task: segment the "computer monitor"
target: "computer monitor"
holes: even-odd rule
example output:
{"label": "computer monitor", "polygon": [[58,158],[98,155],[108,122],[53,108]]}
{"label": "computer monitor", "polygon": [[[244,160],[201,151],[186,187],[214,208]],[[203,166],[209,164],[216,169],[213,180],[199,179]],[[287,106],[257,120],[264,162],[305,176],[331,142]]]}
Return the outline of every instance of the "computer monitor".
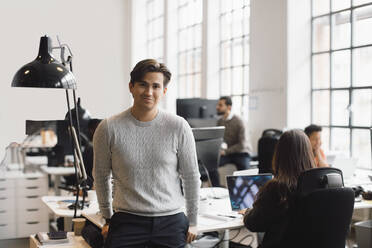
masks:
{"label": "computer monitor", "polygon": [[35,135],[43,129],[53,130],[57,136],[57,143],[52,149],[52,151],[47,153],[48,159],[48,166],[59,166],[64,164],[65,155],[73,155],[72,145],[70,135],[68,129],[68,122],[65,120],[43,120],[39,121],[31,120],[26,120],[26,135]]}
{"label": "computer monitor", "polygon": [[218,99],[212,99],[192,98],[188,98],[184,99],[178,99],[176,100],[177,114],[178,115],[186,119],[187,120],[191,118],[200,118],[198,119],[215,118],[217,115],[216,108],[217,102],[218,104]]}
{"label": "computer monitor", "polygon": [[222,126],[218,127],[193,128],[191,129],[194,135],[196,146],[197,157],[198,159],[200,171],[203,177],[206,173],[204,169],[200,167],[204,167],[208,172],[216,170],[218,167],[218,163],[219,153],[220,147],[223,141],[223,137],[225,129],[225,127]]}

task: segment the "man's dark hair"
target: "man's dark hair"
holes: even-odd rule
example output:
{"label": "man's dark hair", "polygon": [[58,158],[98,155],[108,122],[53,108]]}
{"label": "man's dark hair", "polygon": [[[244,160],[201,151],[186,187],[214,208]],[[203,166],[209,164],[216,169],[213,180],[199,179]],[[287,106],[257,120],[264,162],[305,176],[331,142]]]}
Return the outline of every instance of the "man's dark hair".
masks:
{"label": "man's dark hair", "polygon": [[171,78],[171,73],[166,66],[162,63],[160,63],[154,59],[146,59],[137,63],[130,74],[130,83],[134,85],[135,82],[139,82],[142,81],[146,73],[151,72],[158,72],[162,73],[164,77],[163,86],[166,88]]}
{"label": "man's dark hair", "polygon": [[322,131],[322,127],[314,124],[312,124],[308,126],[304,129],[304,131],[309,138],[313,132],[318,132]]}
{"label": "man's dark hair", "polygon": [[223,96],[218,100],[224,100],[226,105],[228,106],[232,106],[232,101],[231,97],[227,96]]}

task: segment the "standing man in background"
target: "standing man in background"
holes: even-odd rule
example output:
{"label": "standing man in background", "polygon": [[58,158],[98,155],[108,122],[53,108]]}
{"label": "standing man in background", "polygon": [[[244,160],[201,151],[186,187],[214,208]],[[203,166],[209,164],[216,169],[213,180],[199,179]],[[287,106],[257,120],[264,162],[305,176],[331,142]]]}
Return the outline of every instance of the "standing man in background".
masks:
{"label": "standing man in background", "polygon": [[[220,154],[221,155],[220,160],[219,167],[229,163],[235,164],[238,170],[244,170],[249,168],[250,160],[250,154],[252,151],[252,149],[248,139],[248,133],[246,123],[244,123],[243,119],[236,115],[231,112],[232,106],[232,102],[231,98],[227,96],[224,96],[220,98],[216,108],[218,115],[222,115],[222,118],[219,119],[217,123],[218,126],[225,126],[224,141],[228,147],[221,149]],[[217,175],[211,175],[211,179],[213,186],[219,186],[219,176],[217,171]]]}
{"label": "standing man in background", "polygon": [[326,157],[322,149],[321,148],[322,142],[321,137],[322,127],[312,124],[308,126],[307,126],[304,131],[308,137],[309,137],[313,152],[314,153],[315,163],[317,167],[328,167],[329,165],[327,164]]}
{"label": "standing man in background", "polygon": [[[129,88],[134,100],[133,106],[123,112],[102,121],[96,131],[94,137],[94,180],[100,210],[107,223],[103,228],[103,236],[108,231],[105,247],[184,247],[187,242],[191,242],[196,236],[197,213],[199,196],[200,180],[194,138],[190,127],[184,119],[175,115],[163,111],[158,108],[159,101],[166,93],[171,74],[165,65],[152,59],[148,59],[139,62],[131,72]],[[111,187],[111,173],[113,178],[114,185],[113,198]],[[187,218],[183,212],[186,204]]]}

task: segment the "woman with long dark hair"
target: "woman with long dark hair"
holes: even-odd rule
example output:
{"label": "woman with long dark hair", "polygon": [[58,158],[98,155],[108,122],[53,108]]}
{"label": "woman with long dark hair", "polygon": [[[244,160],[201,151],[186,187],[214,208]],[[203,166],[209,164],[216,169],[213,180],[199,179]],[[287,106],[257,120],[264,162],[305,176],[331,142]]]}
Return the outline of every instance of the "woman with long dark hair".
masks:
{"label": "woman with long dark hair", "polygon": [[245,227],[254,232],[265,232],[264,237],[261,248],[286,247],[289,243],[290,237],[286,237],[287,230],[290,222],[290,210],[293,205],[299,175],[304,171],[315,167],[314,161],[314,157],[309,139],[303,131],[299,130],[291,130],[284,133],[279,140],[276,147],[273,159],[273,165],[274,179],[270,181],[260,189],[252,209],[248,209],[245,213],[244,220]]}

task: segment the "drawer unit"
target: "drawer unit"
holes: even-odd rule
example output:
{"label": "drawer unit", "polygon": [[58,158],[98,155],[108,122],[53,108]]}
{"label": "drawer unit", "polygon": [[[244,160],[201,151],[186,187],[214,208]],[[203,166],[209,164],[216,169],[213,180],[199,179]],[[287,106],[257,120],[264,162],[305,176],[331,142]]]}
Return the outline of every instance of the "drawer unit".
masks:
{"label": "drawer unit", "polygon": [[19,197],[36,196],[42,196],[47,195],[48,191],[46,187],[40,186],[28,186],[20,188],[19,186],[16,190],[17,192],[16,196],[17,195]]}
{"label": "drawer unit", "polygon": [[15,188],[0,187],[0,198],[6,197],[7,198],[14,198],[15,192]]}
{"label": "drawer unit", "polygon": [[0,224],[3,224],[16,222],[15,219],[15,213],[14,208],[5,209],[0,209]]}
{"label": "drawer unit", "polygon": [[27,221],[23,222],[18,222],[17,225],[17,237],[27,237],[31,235],[31,234],[35,234],[39,232],[47,232],[49,231],[49,227],[48,222],[32,221]]}
{"label": "drawer unit", "polygon": [[18,209],[17,216],[17,221],[18,223],[27,222],[39,221],[40,222],[48,222],[49,218],[48,217],[48,212],[46,208],[47,207],[41,206],[33,208],[27,206],[23,209]]}
{"label": "drawer unit", "polygon": [[27,237],[40,231],[48,231],[49,224],[48,212],[41,200],[42,196],[47,195],[48,191],[48,181],[46,176],[40,173],[32,173],[26,174],[19,171],[11,171],[0,178],[0,239]]}
{"label": "drawer unit", "polygon": [[0,239],[9,239],[17,237],[16,232],[16,223],[12,222],[14,223],[6,223],[0,224]]}
{"label": "drawer unit", "polygon": [[15,186],[15,179],[1,178],[0,179],[0,188],[14,188]]}
{"label": "drawer unit", "polygon": [[47,179],[44,175],[43,177],[30,177],[19,179],[16,180],[16,187],[19,188],[23,188],[36,186],[43,187],[48,187],[48,184]]}
{"label": "drawer unit", "polygon": [[12,198],[4,196],[2,197],[0,197],[0,210],[14,210],[15,208],[15,200],[12,196]]}

